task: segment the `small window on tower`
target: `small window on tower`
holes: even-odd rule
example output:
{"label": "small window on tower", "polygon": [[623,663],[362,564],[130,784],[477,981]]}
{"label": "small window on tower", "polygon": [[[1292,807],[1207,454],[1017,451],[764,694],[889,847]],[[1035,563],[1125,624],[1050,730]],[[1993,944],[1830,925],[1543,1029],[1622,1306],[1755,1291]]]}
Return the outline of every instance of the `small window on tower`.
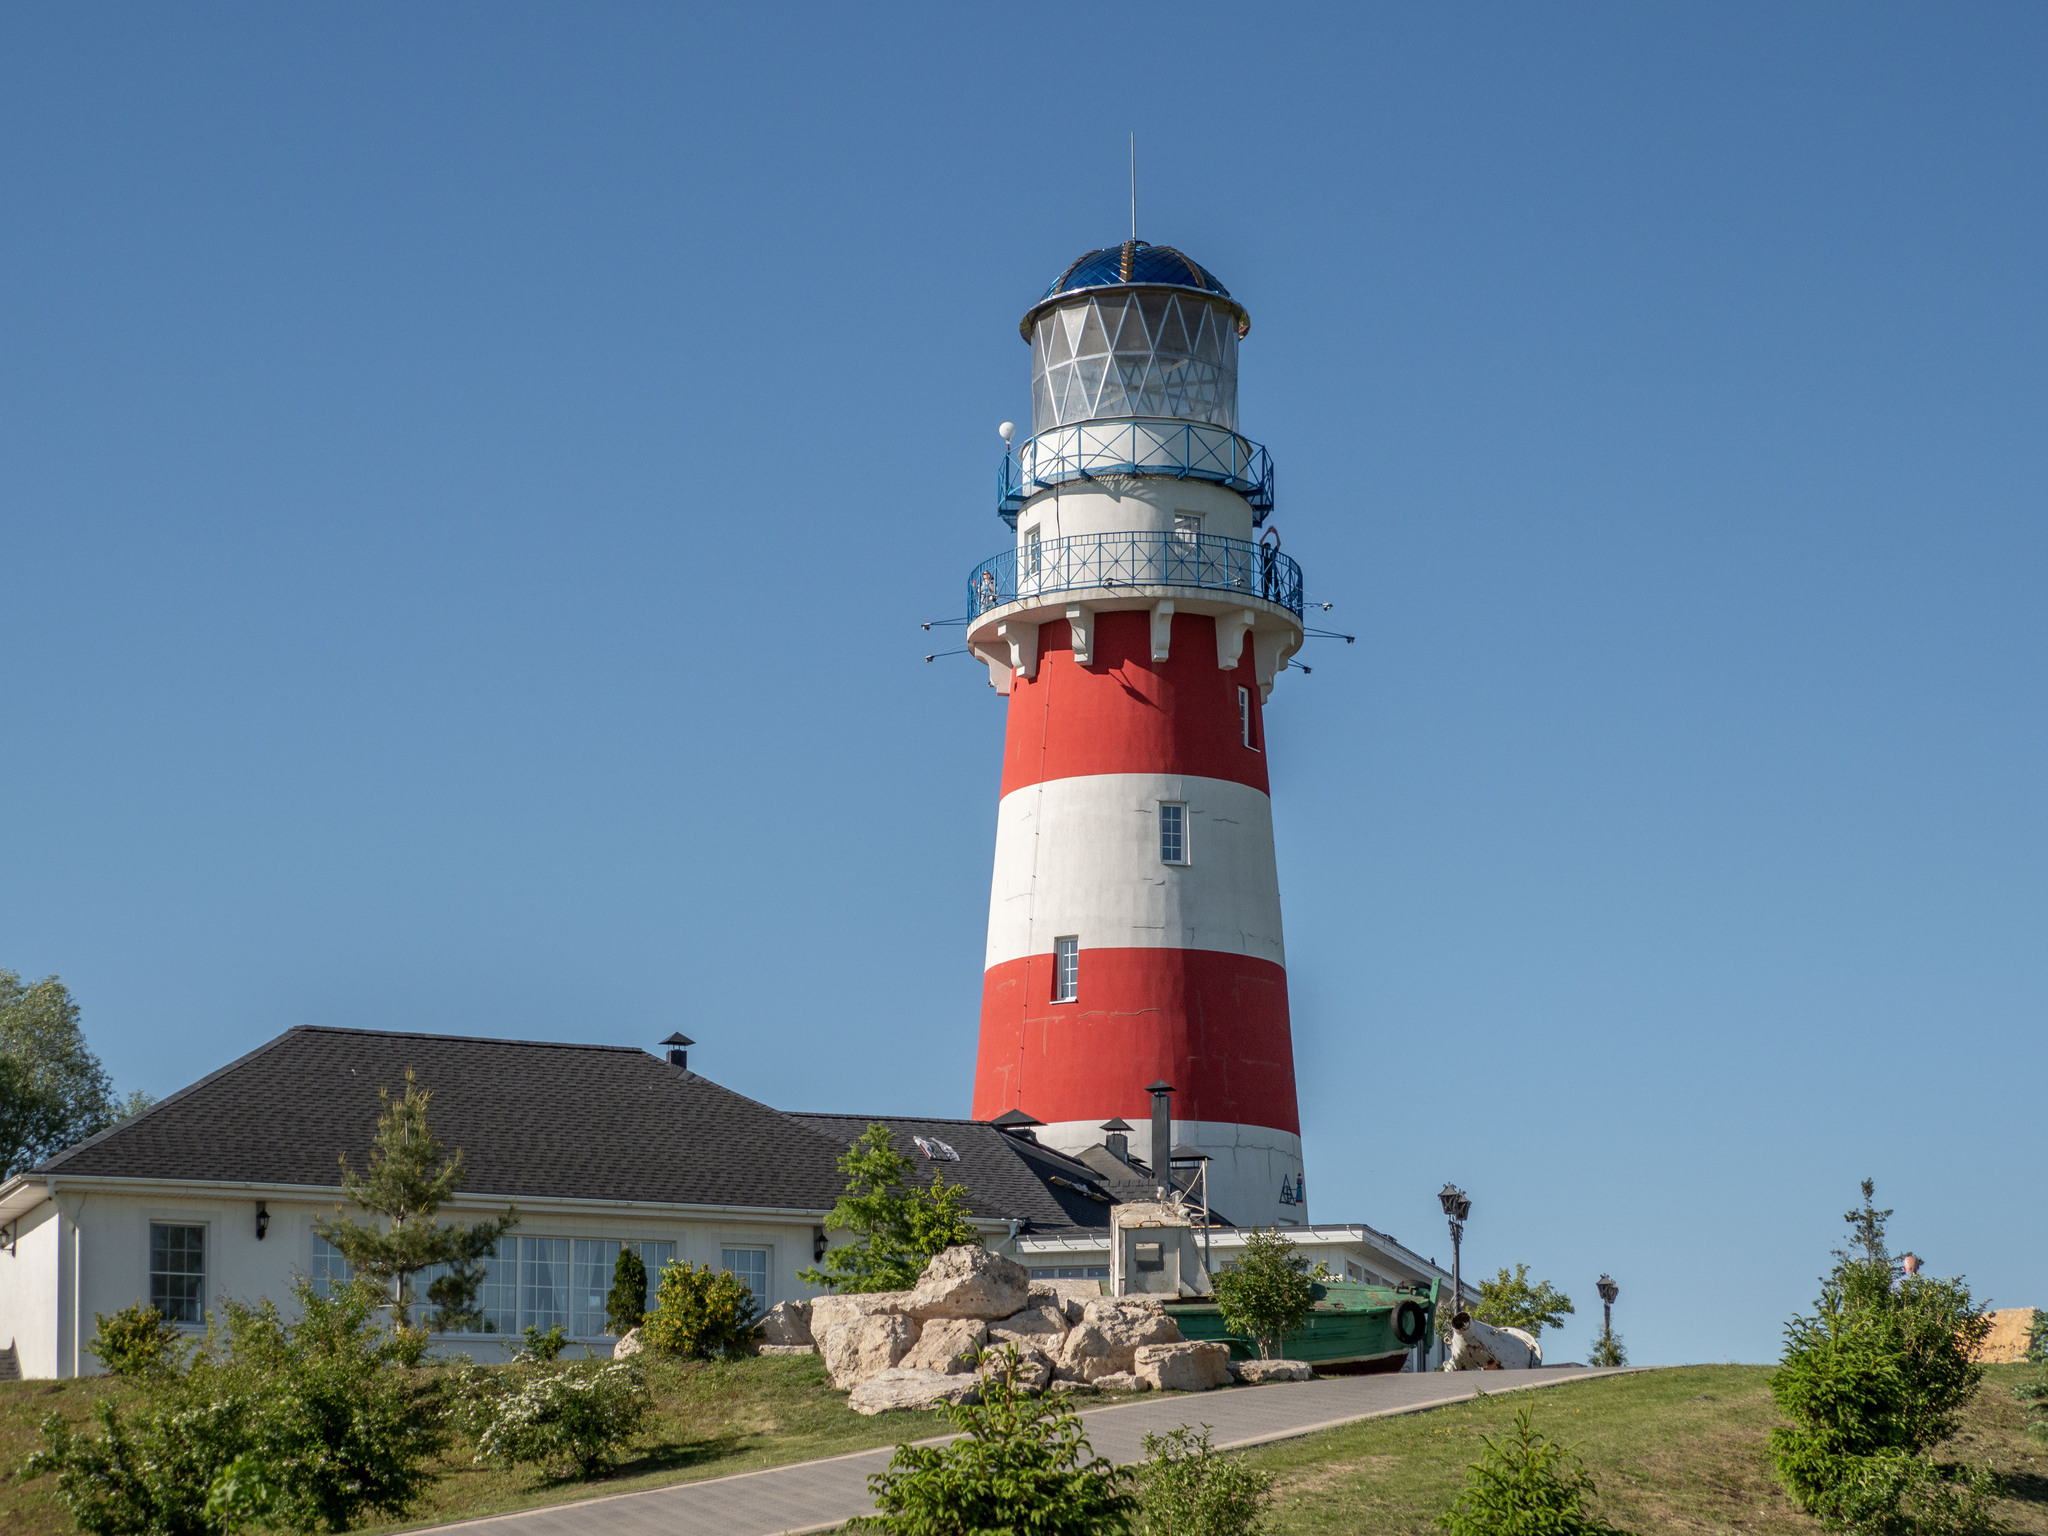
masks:
{"label": "small window on tower", "polygon": [[1176,538],[1183,542],[1192,543],[1198,541],[1201,535],[1203,523],[1203,516],[1187,513],[1176,513],[1174,519],[1174,530]]}
{"label": "small window on tower", "polygon": [[1067,1002],[1076,1001],[1078,994],[1078,936],[1055,938],[1055,972],[1053,1002]]}
{"label": "small window on tower", "polygon": [[1042,541],[1040,528],[1034,527],[1027,530],[1025,536],[1025,570],[1027,575],[1035,577],[1041,572]]}
{"label": "small window on tower", "polygon": [[1246,687],[1239,687],[1238,691],[1241,737],[1244,746],[1253,750],[1258,750],[1253,731],[1253,716],[1250,690]]}
{"label": "small window on tower", "polygon": [[1188,864],[1187,809],[1184,803],[1161,802],[1158,807],[1159,816],[1160,858],[1163,863],[1181,865]]}

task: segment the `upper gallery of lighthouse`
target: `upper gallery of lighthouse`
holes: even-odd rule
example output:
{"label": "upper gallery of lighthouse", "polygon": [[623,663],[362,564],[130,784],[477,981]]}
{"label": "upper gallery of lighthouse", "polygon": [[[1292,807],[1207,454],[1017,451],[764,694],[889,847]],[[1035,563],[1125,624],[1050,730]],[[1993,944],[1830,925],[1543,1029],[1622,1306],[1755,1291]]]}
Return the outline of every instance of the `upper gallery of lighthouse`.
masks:
{"label": "upper gallery of lighthouse", "polygon": [[1080,422],[1139,417],[1194,421],[1236,430],[1237,343],[1249,330],[1249,315],[1215,276],[1176,249],[1133,240],[1087,253],[1071,264],[1024,316],[1019,328],[1033,352],[1033,431],[1039,433]]}

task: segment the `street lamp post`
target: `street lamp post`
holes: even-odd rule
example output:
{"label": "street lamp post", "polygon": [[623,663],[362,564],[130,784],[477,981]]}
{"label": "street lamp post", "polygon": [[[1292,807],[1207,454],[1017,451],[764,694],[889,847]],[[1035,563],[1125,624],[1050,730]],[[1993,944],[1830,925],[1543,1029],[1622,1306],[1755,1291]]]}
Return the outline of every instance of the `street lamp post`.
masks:
{"label": "street lamp post", "polygon": [[1440,1204],[1449,1221],[1454,1256],[1453,1271],[1453,1318],[1463,1311],[1460,1252],[1463,1228],[1471,1207],[1470,1197],[1448,1181],[1440,1193]]}
{"label": "street lamp post", "polygon": [[1597,1284],[1597,1290],[1603,1302],[1603,1341],[1611,1345],[1612,1336],[1611,1317],[1612,1306],[1618,1295],[1618,1284],[1607,1274],[1603,1273]]}

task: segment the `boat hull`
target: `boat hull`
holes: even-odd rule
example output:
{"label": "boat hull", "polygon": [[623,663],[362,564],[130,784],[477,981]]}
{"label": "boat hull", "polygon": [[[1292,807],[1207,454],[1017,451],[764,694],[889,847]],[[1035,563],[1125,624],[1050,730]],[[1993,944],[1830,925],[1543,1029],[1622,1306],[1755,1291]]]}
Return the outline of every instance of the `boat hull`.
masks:
{"label": "boat hull", "polygon": [[[1426,1294],[1388,1288],[1334,1282],[1317,1285],[1315,1304],[1302,1327],[1284,1336],[1282,1357],[1308,1363],[1320,1374],[1367,1374],[1400,1371],[1417,1341],[1429,1338],[1433,1329],[1436,1300],[1434,1285]],[[1225,1342],[1235,1360],[1253,1359],[1258,1353],[1255,1341],[1231,1331],[1223,1321],[1219,1304],[1206,1300],[1169,1303],[1167,1309],[1186,1340]],[[1422,1311],[1423,1328],[1403,1327],[1397,1321],[1404,1302]]]}

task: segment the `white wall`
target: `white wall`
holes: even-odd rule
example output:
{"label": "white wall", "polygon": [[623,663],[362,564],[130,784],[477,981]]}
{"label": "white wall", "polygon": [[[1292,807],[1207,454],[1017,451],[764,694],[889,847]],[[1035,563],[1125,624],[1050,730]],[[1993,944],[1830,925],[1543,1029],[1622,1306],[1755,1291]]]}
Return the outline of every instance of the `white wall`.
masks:
{"label": "white wall", "polygon": [[1251,541],[1257,537],[1251,506],[1242,496],[1214,483],[1161,476],[1115,476],[1091,481],[1069,481],[1028,501],[1017,521],[1020,549],[1034,526],[1046,540],[1072,536],[1139,531],[1173,532],[1176,512],[1203,516],[1203,535]]}

